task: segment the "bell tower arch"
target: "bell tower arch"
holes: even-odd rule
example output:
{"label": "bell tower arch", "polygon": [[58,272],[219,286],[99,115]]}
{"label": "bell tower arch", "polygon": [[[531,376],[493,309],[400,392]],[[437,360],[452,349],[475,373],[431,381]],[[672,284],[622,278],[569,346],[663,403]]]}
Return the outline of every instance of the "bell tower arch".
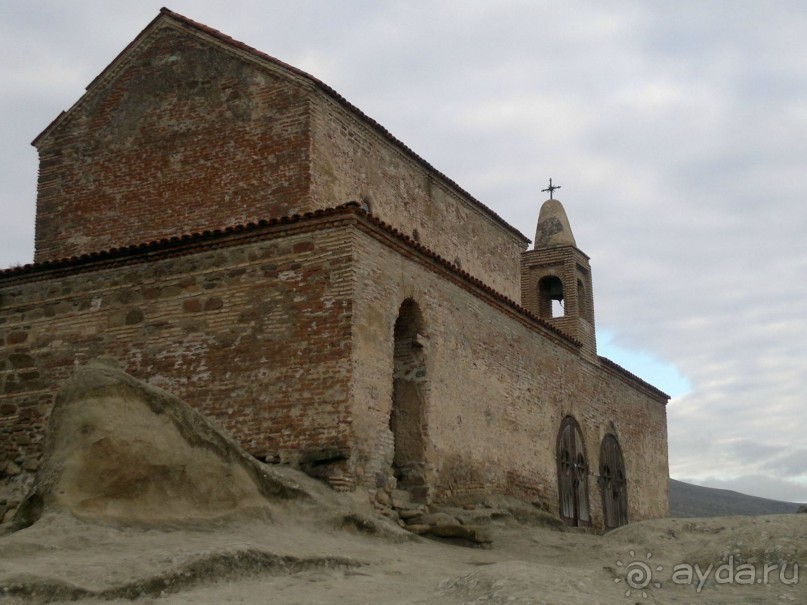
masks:
{"label": "bell tower arch", "polygon": [[534,314],[583,343],[582,351],[585,355],[596,358],[596,346],[591,269],[588,256],[578,249],[564,208],[559,200],[551,198],[543,203],[539,215],[533,249],[522,253],[521,271],[522,305]]}

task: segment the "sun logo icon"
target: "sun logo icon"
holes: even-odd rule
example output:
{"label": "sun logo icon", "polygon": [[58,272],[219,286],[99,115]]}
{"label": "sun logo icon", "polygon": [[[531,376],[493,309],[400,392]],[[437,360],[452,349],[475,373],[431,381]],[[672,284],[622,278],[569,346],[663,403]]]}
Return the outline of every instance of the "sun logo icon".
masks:
{"label": "sun logo icon", "polygon": [[649,597],[646,589],[650,586],[657,588],[661,588],[661,583],[653,580],[653,571],[659,572],[663,570],[663,565],[656,565],[653,569],[651,560],[653,555],[649,552],[646,553],[645,560],[637,560],[635,552],[632,550],[628,552],[632,560],[626,564],[619,560],[616,562],[617,568],[624,568],[625,573],[624,578],[618,577],[613,580],[618,584],[624,580],[628,587],[625,593],[625,597],[630,597],[634,591],[645,599]]}

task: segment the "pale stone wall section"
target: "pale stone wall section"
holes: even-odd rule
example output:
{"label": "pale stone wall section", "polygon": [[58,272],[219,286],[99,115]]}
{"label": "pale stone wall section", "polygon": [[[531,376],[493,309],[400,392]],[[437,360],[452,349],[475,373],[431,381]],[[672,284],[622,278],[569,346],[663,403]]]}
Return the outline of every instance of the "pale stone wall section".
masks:
{"label": "pale stone wall section", "polygon": [[356,436],[363,436],[356,453],[362,482],[371,485],[384,476],[391,446],[388,424],[392,401],[392,331],[401,303],[410,297],[420,305],[427,339],[427,377],[431,399],[427,403],[427,458],[431,463],[435,499],[474,492],[507,491],[523,496],[540,498],[555,512],[558,500],[555,444],[562,420],[567,414],[575,417],[582,428],[589,467],[589,494],[594,525],[602,525],[602,504],[597,479],[601,441],[608,430],[618,436],[626,464],[630,521],[667,515],[667,478],[666,407],[655,398],[631,385],[613,371],[581,357],[575,346],[542,333],[516,312],[503,312],[501,306],[484,300],[444,276],[434,265],[397,254],[372,237],[364,236],[357,239],[357,277],[353,334],[353,422]]}
{"label": "pale stone wall section", "polygon": [[516,302],[520,302],[520,254],[526,249],[527,241],[474,204],[460,189],[427,168],[412,155],[408,154],[329,97],[317,91],[311,109],[311,198],[313,207],[331,207],[351,200],[367,201],[373,214],[450,262],[458,261],[462,269]]}

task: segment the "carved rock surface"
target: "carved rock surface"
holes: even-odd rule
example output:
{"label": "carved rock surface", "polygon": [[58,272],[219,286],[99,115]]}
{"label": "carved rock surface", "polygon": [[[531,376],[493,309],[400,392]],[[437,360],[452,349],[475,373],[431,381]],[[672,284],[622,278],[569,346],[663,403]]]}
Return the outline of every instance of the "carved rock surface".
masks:
{"label": "carved rock surface", "polygon": [[49,418],[43,460],[33,488],[18,512],[15,522],[18,526],[30,525],[45,511],[67,509],[79,517],[105,518],[136,522],[155,522],[214,517],[249,508],[270,508],[273,501],[304,497],[308,495],[294,479],[253,459],[229,437],[204,417],[173,395],[136,379],[109,364],[96,362],[78,370],[63,386],[57,396]]}

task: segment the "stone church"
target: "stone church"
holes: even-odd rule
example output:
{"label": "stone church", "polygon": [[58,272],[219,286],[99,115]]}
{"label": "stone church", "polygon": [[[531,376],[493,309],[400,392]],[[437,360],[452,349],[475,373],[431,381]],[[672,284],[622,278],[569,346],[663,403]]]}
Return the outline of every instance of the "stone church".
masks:
{"label": "stone church", "polygon": [[267,462],[294,465],[342,490],[408,490],[415,501],[436,502],[500,492],[542,503],[570,524],[606,528],[667,514],[667,395],[597,353],[591,265],[577,245],[561,202],[549,198],[541,208],[532,250],[530,240],[323,82],[204,25],[165,9],[89,85],[85,94],[33,140],[40,157],[34,264],[0,271],[0,475],[24,474],[37,469],[44,424],[56,390],[78,367],[100,356],[114,357],[127,372],[178,395],[231,433],[251,455]]}

